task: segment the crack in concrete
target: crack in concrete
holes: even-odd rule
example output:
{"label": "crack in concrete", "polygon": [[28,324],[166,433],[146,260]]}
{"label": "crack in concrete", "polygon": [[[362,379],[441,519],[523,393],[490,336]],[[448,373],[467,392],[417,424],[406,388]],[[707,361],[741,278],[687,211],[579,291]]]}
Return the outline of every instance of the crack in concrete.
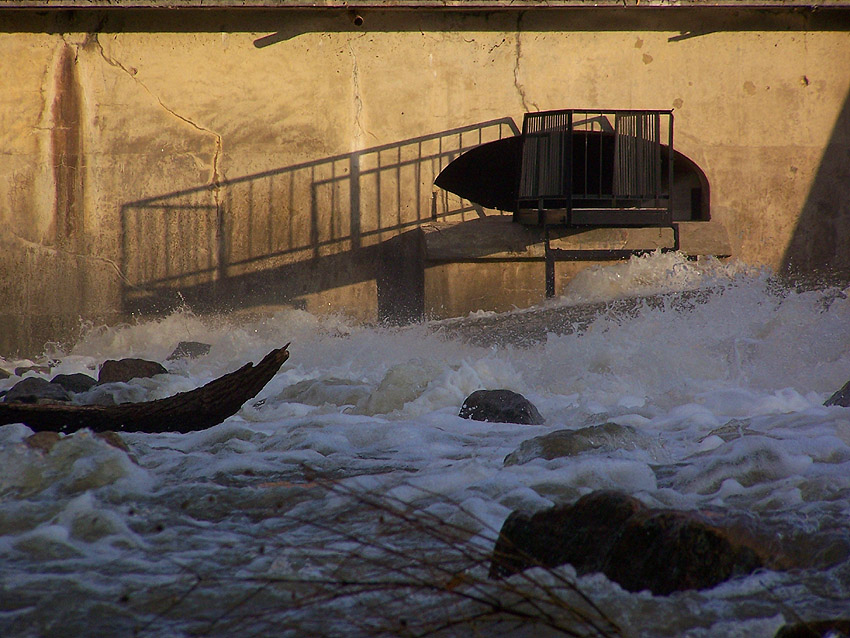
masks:
{"label": "crack in concrete", "polygon": [[[378,138],[375,134],[367,130],[363,124],[362,118],[363,112],[363,103],[361,95],[360,78],[360,71],[357,56],[352,45],[352,41],[348,40],[347,45],[352,61],[352,78],[355,110],[354,117],[354,125],[356,129],[355,139],[358,146],[362,136],[368,135],[377,140]],[[354,39],[364,38],[366,34],[361,34]]]}
{"label": "crack in concrete", "polygon": [[362,99],[360,95],[359,68],[356,55],[353,48],[350,40],[347,44],[352,61],[352,76],[354,107],[354,124],[356,131],[355,138],[358,148],[360,137],[366,133],[363,127],[361,118],[363,109]]}
{"label": "crack in concrete", "polygon": [[[107,55],[102,45],[99,41],[98,34],[94,33],[87,43],[93,42],[99,51],[102,58],[110,65],[121,70],[140,86],[169,114],[192,127],[198,131],[213,137],[215,146],[213,155],[209,185],[212,193],[216,214],[215,230],[216,242],[220,249],[217,256],[217,276],[222,278],[225,265],[221,250],[223,245],[224,219],[221,197],[222,176],[220,172],[220,162],[223,150],[223,140],[221,135],[200,125],[191,119],[182,115],[165,104],[146,84],[136,77],[136,69],[129,69],[117,60]],[[121,272],[117,267],[113,264],[120,276],[130,285],[135,287]]]}
{"label": "crack in concrete", "polygon": [[514,73],[514,85],[519,95],[525,112],[530,112],[533,105],[535,111],[540,111],[537,104],[528,100],[525,88],[521,83],[519,78],[520,74],[520,64],[522,56],[522,26],[521,24],[526,12],[519,12],[517,19],[516,32],[516,40]]}
{"label": "crack in concrete", "polygon": [[98,34],[94,33],[91,37],[87,39],[87,43],[93,43],[97,48],[102,58],[110,65],[121,70],[140,86],[169,114],[205,134],[211,135],[215,141],[215,149],[212,162],[210,184],[213,188],[216,205],[219,206],[219,195],[218,191],[222,181],[219,169],[219,164],[223,147],[222,135],[200,125],[191,119],[178,113],[163,102],[146,84],[136,77],[135,73],[120,62],[107,54],[99,41]]}

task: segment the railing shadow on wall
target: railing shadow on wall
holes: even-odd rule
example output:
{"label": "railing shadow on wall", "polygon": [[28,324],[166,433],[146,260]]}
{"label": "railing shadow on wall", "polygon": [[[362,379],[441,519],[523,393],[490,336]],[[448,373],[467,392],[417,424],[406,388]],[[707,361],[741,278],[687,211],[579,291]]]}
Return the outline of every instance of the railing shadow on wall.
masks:
{"label": "railing shadow on wall", "polygon": [[[462,152],[482,143],[520,133],[512,118],[503,118],[293,165],[127,203],[121,208],[122,270],[126,277],[123,293],[124,313],[154,314],[168,311],[183,303],[203,313],[284,303],[304,306],[307,295],[377,281],[377,315],[383,319],[406,321],[422,316],[422,273],[415,261],[416,244],[397,240],[408,231],[433,219],[465,219],[484,214],[480,208],[432,186],[439,171]],[[349,299],[369,292],[348,290]]]}

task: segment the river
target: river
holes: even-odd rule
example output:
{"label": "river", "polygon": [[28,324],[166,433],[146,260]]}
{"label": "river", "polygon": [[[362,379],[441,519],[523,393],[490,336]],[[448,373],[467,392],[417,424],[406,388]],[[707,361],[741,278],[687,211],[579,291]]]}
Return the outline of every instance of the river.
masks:
{"label": "river", "polygon": [[[140,357],[163,362],[180,340],[211,344],[208,356],[167,362],[170,374],[102,388],[118,401],[152,400],[197,387],[290,341],[290,359],[257,397],[221,425],[191,434],[123,434],[129,454],[85,432],[67,437],[46,454],[23,443],[31,431],[21,424],[0,427],[0,636],[297,636],[446,635],[575,635],[772,637],[785,622],[846,616],[850,588],[850,408],[823,407],[824,400],[850,379],[850,300],[841,288],[795,289],[763,270],[712,261],[694,263],[674,254],[655,254],[582,274],[562,297],[535,309],[393,328],[287,310],[267,315],[209,318],[183,310],[164,318],[120,326],[86,326],[83,338],[71,348],[48,343],[43,361],[0,360],[2,369],[53,360],[53,374],[83,372],[93,375],[105,359]],[[577,577],[572,567],[530,570],[503,581],[487,580],[488,554],[504,518],[516,508],[530,511],[573,500],[598,488],[623,490],[650,506],[714,512],[756,524],[785,562],[782,569],[764,569],[709,589],[655,597],[648,592],[628,593],[598,573]],[[631,426],[642,435],[617,446],[562,458],[505,465],[504,458],[533,436],[608,422]],[[515,390],[533,401],[547,421],[541,426],[483,423],[457,417],[463,398],[480,388]],[[0,380],[2,391],[19,379]]]}

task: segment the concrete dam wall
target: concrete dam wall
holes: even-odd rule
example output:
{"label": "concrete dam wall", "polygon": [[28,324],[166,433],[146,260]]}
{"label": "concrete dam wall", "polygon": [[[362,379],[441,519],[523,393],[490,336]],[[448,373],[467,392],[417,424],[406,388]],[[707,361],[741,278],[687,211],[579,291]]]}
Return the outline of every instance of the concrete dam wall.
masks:
{"label": "concrete dam wall", "polygon": [[[787,2],[723,3],[642,4],[561,2],[544,9],[539,3],[492,1],[465,8],[457,3],[424,3],[418,10],[399,2],[295,4],[207,3],[215,8],[132,8],[145,3],[71,2],[62,10],[47,2],[8,2],[0,11],[0,261],[0,354],[36,352],[49,340],[73,340],[83,322],[117,322],[186,305],[199,312],[295,305],[313,312],[340,311],[366,321],[441,316],[531,304],[544,298],[540,234],[433,186],[435,177],[457,155],[482,143],[518,134],[524,113],[554,109],[673,109],[676,149],[699,166],[710,190],[710,207],[680,216],[691,254],[724,254],[782,272],[850,278],[850,3],[832,2],[815,10]],[[598,229],[559,236],[573,250],[591,246],[587,259],[558,265],[559,287],[577,270],[604,260],[609,247],[670,248],[664,229]]]}

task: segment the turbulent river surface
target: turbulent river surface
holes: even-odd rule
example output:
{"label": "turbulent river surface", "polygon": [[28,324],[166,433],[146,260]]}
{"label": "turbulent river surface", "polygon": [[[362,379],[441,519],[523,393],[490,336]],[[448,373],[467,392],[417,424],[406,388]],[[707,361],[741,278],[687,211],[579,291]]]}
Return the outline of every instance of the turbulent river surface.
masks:
{"label": "turbulent river surface", "polygon": [[[192,389],[290,341],[290,359],[257,397],[220,425],[192,434],[123,434],[129,454],[84,431],[65,438],[47,453],[24,443],[31,430],[19,424],[0,427],[0,636],[267,636],[474,635],[772,636],[787,622],[847,616],[850,590],[850,408],[822,406],[850,377],[850,291],[833,288],[795,290],[760,270],[658,254],[587,272],[573,282],[565,296],[540,308],[397,328],[366,326],[289,309],[266,317],[209,320],[184,311],[156,321],[111,327],[92,326],[74,347],[48,346],[43,361],[0,360],[2,369],[53,361],[51,374],[95,371],[106,358],[138,357],[164,362],[170,373],[107,388],[117,401],[151,400]],[[785,567],[761,570],[709,589],[662,596],[627,592],[600,574],[577,576],[572,567],[533,569],[499,582],[487,579],[488,555],[504,519],[515,509],[531,511],[567,502],[599,488],[625,491],[649,506],[703,511],[753,522]],[[533,436],[609,422],[630,426],[640,435],[561,458],[505,464],[504,458]],[[456,416],[465,397],[481,388],[519,391],[539,407],[546,424],[531,426],[469,421]],[[210,343],[210,354],[195,359],[165,360],[180,340]],[[20,379],[0,380],[3,391]]]}

